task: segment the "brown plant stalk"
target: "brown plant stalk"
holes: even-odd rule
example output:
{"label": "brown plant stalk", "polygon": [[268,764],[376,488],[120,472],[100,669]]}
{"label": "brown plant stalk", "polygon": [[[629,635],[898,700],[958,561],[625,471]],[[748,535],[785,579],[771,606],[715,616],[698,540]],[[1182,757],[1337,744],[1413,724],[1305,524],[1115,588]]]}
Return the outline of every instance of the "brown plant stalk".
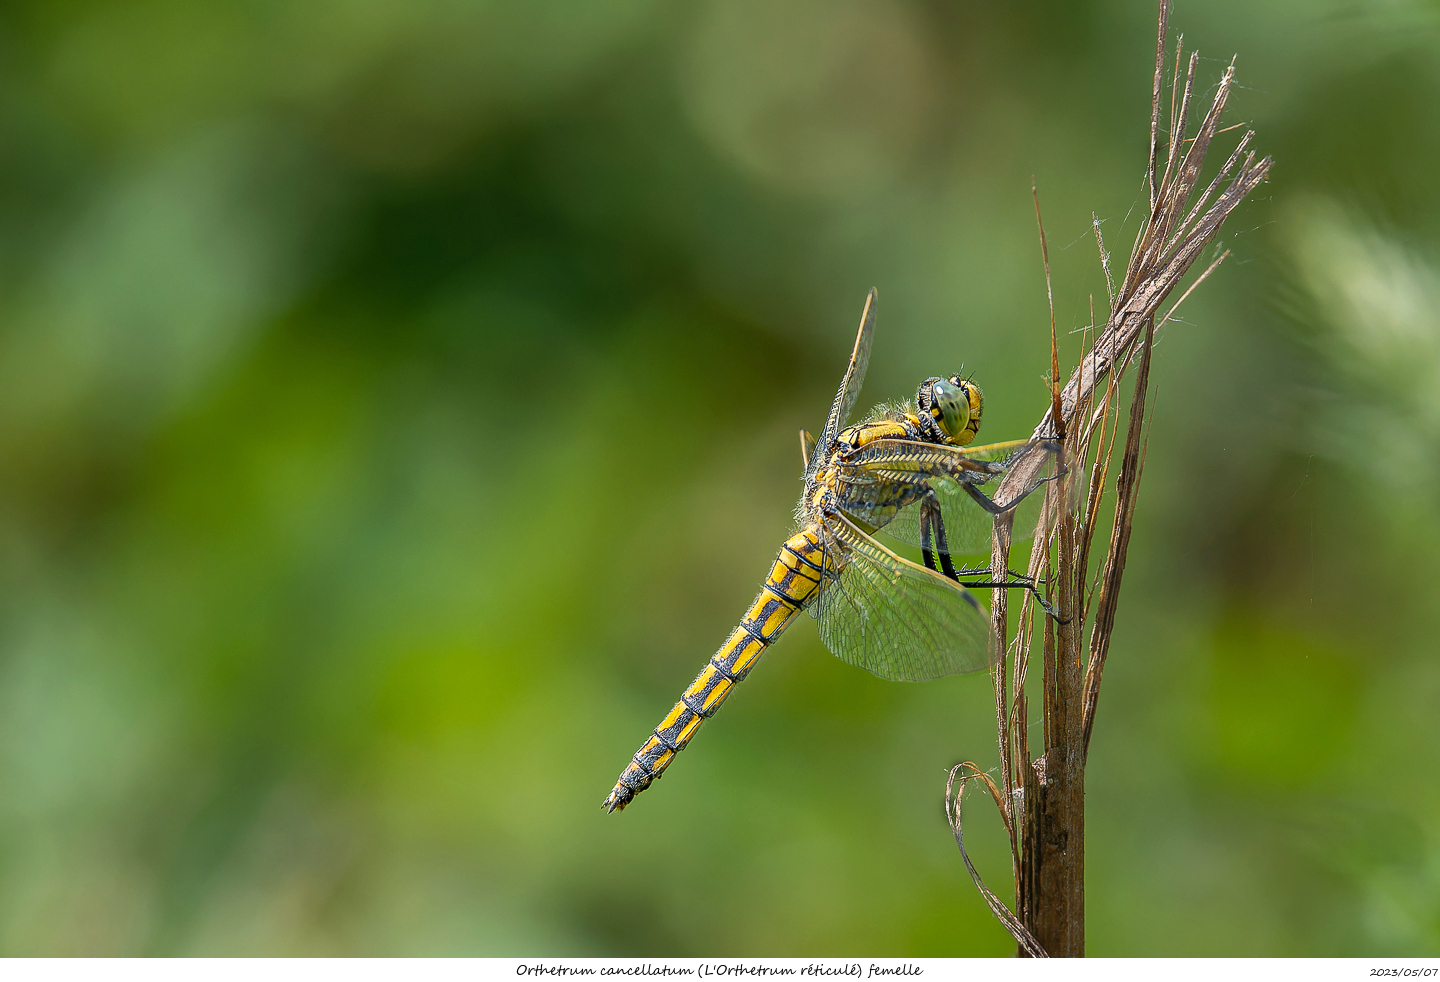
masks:
{"label": "brown plant stalk", "polygon": [[[1148,172],[1151,208],[1138,234],[1119,288],[1115,289],[1098,220],[1093,225],[1110,296],[1109,315],[1063,387],[1059,385],[1052,298],[1052,402],[1033,434],[1062,446],[1066,475],[1049,483],[1027,570],[1033,582],[1045,581],[1046,598],[1057,616],[1042,615],[1043,753],[1031,759],[1026,690],[1036,606],[1030,593],[1022,596],[1014,639],[1006,645],[1009,612],[1006,591],[996,589],[992,601],[995,697],[1001,779],[998,785],[970,761],[951,769],[946,808],[966,867],[992,910],[1018,942],[1020,954],[1034,957],[1084,955],[1084,771],[1117,611],[1149,436],[1146,415],[1155,332],[1230,253],[1218,255],[1158,321],[1159,307],[1190,270],[1238,204],[1266,179],[1273,161],[1268,157],[1256,161],[1248,130],[1208,185],[1197,196],[1200,174],[1234,83],[1234,61],[1227,67],[1195,135],[1186,139],[1199,55],[1192,53],[1181,76],[1183,37],[1177,41],[1164,163],[1160,169],[1160,121],[1170,1],[1159,3]],[[960,804],[966,784],[979,778],[989,789],[1009,835],[1016,901],[1013,912],[985,885],[964,849]],[[1007,577],[1012,515],[998,516],[992,541],[992,576],[999,581]],[[1119,379],[1138,364],[1113,491],[1108,484],[1120,424]],[[1110,538],[1092,580],[1089,570],[1092,546],[1107,496],[1113,496]],[[1008,501],[1042,475],[1016,467],[1003,480],[996,497]],[[1036,210],[1047,289],[1050,296],[1048,255],[1037,195]]]}

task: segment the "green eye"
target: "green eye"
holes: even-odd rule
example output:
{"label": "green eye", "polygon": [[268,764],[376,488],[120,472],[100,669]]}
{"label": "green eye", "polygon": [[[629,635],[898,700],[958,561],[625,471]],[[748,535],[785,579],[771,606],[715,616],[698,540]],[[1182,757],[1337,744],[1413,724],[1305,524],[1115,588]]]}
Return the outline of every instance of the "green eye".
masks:
{"label": "green eye", "polygon": [[967,392],[960,386],[946,380],[941,380],[932,384],[932,408],[938,411],[938,422],[943,431],[953,440],[965,432],[970,420],[970,401]]}

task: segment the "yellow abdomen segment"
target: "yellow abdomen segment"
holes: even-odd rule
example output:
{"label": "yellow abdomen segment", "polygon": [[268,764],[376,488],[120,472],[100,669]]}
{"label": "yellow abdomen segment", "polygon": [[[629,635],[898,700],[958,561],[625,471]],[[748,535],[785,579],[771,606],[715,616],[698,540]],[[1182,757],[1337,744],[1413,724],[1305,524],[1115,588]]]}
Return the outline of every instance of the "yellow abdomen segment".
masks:
{"label": "yellow abdomen segment", "polygon": [[825,570],[834,568],[828,561],[819,531],[812,525],[786,540],[760,592],[739,624],[625,768],[603,805],[609,812],[624,808],[634,796],[649,786],[687,744],[702,722],[716,712],[736,683],[744,679],[767,646],[775,640],[801,609],[814,599]]}

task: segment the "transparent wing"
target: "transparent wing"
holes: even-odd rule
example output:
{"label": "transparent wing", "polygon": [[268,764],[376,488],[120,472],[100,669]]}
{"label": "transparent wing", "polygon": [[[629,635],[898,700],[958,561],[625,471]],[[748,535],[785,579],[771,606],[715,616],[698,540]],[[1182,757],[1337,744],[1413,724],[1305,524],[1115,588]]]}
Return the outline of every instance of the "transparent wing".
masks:
{"label": "transparent wing", "polygon": [[[1061,511],[1046,509],[1046,485],[1061,472],[1055,445],[1047,441],[1017,441],[967,450],[966,456],[1002,463],[1003,471],[968,482],[991,498],[997,506],[1014,512],[1012,541],[1019,542],[1033,537],[1042,523],[1047,532]],[[981,507],[959,482],[944,476],[928,480],[940,503],[949,555],[974,556],[989,555],[994,516]],[[884,533],[914,546],[921,546],[919,503],[904,508],[883,529]],[[1063,487],[1063,507],[1076,505],[1084,496],[1084,468],[1069,468],[1060,480]],[[932,549],[939,552],[938,544],[931,543]]]}
{"label": "transparent wing", "polygon": [[[967,454],[963,448],[922,441],[889,438],[871,441],[857,450],[845,452],[840,459],[835,489],[838,506],[863,529],[870,531],[887,526],[905,506],[923,499],[931,489],[948,479],[957,495],[967,485],[984,485],[1005,474],[1005,463],[986,458],[1005,456],[999,449],[985,448],[989,453]],[[1025,446],[1023,441],[1006,446],[1014,457],[1016,450]]]}
{"label": "transparent wing", "polygon": [[[868,293],[851,358],[817,445],[826,449],[840,432],[851,413],[862,386],[868,363],[875,321],[876,291],[872,288]],[[806,476],[818,465],[817,456],[811,454]]]}
{"label": "transparent wing", "polygon": [[[974,502],[958,483],[948,479],[937,479],[932,484],[940,503],[949,555],[976,556],[989,554],[994,517]],[[920,530],[920,507],[918,503],[904,508],[881,531],[898,540],[917,547],[922,545]],[[1033,536],[1043,494],[1031,494],[1016,505],[1012,541],[1021,542]],[[931,546],[937,553],[941,551],[932,541]]]}
{"label": "transparent wing", "polygon": [[942,575],[899,557],[840,515],[834,515],[826,525],[844,551],[847,560],[837,577],[826,581],[815,607],[821,641],[839,658],[888,680],[919,681],[988,668],[991,656],[990,616],[970,592]]}

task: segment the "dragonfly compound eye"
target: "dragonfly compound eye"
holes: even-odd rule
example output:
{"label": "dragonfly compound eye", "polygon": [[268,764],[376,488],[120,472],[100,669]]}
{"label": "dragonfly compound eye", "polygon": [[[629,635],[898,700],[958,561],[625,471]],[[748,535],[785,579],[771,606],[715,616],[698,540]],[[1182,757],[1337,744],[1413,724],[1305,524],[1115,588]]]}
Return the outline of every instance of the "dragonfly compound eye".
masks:
{"label": "dragonfly compound eye", "polygon": [[931,391],[931,410],[941,428],[951,440],[961,439],[965,436],[972,436],[975,427],[971,426],[972,397],[968,383],[957,384],[951,380],[940,380],[933,383]]}

